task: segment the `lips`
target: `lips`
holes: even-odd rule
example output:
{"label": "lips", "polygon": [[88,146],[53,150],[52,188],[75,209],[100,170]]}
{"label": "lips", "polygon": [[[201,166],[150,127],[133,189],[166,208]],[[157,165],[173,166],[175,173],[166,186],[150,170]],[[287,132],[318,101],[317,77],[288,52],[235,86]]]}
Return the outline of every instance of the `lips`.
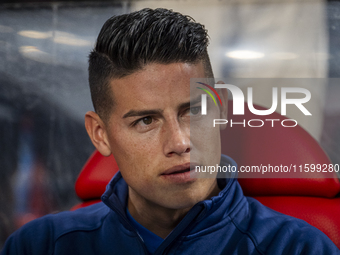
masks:
{"label": "lips", "polygon": [[160,177],[164,180],[168,182],[176,184],[180,184],[191,183],[196,181],[196,177],[193,176],[193,172],[197,164],[193,163],[186,163],[184,164],[175,166],[168,169],[161,174]]}
{"label": "lips", "polygon": [[175,166],[169,169],[168,169],[161,174],[162,175],[167,175],[178,174],[186,172],[190,172],[188,171],[195,169],[196,164],[190,163],[186,163],[184,164]]}

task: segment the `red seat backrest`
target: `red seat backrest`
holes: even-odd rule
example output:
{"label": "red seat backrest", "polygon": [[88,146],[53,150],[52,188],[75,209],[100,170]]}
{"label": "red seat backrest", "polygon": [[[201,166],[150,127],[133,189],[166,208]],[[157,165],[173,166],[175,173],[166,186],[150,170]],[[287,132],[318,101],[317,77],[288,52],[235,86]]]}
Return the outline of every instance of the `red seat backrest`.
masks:
{"label": "red seat backrest", "polygon": [[[292,127],[284,127],[279,123],[287,118],[275,112],[271,115],[263,116],[254,115],[245,106],[245,115],[232,115],[232,100],[229,104],[228,114],[229,118],[238,123],[254,119],[262,120],[265,124],[261,128],[238,125],[228,127],[221,133],[222,149],[222,153],[231,156],[237,163],[239,167],[244,166],[258,166],[262,165],[281,166],[295,166],[299,170],[300,164],[303,168],[307,164],[322,165],[331,163],[328,157],[315,139],[302,128],[300,126]],[[304,173],[291,175],[274,173],[271,179],[268,179],[268,174],[263,175],[264,179],[243,179],[244,175],[239,174],[239,181],[245,194],[250,196],[277,195],[311,196],[326,197],[333,197],[340,192],[340,183],[335,172],[329,173],[320,172],[308,173]],[[280,121],[275,121],[274,127],[265,119],[275,119]],[[256,106],[257,109],[265,109],[262,107]]]}

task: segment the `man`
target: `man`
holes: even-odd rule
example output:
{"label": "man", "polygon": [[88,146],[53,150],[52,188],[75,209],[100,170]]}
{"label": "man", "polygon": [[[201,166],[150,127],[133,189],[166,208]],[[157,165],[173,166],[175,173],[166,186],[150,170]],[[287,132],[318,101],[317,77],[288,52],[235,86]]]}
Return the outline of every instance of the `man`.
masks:
{"label": "man", "polygon": [[[9,238],[2,254],[193,254],[338,254],[339,250],[323,233],[304,222],[272,211],[253,199],[244,197],[236,178],[201,178],[193,175],[195,166],[224,165],[236,165],[228,156],[221,156],[219,129],[207,130],[206,118],[225,118],[226,108],[208,107],[209,114],[204,118],[200,113],[200,91],[190,91],[190,78],[208,78],[213,76],[207,51],[208,40],[205,28],[186,16],[164,9],[145,9],[133,13],[110,18],[104,25],[98,37],[96,45],[89,58],[89,80],[93,104],[96,112],[88,112],[85,117],[85,126],[94,145],[105,157],[113,154],[121,171],[114,176],[102,198],[103,202],[75,211],[45,216],[24,226]],[[200,133],[205,135],[205,143],[189,138],[194,122],[196,135]],[[221,92],[222,105],[226,106],[227,92]]]}

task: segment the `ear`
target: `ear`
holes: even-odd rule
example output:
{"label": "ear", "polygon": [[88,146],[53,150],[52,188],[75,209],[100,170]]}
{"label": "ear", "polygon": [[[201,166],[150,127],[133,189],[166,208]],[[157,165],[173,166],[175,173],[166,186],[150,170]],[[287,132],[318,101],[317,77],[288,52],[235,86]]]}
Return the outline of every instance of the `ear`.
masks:
{"label": "ear", "polygon": [[99,116],[99,115],[94,112],[90,111],[85,114],[85,127],[90,138],[93,144],[100,153],[104,156],[110,156],[112,152],[108,141],[108,137],[105,124],[104,123]]}
{"label": "ear", "polygon": [[[220,107],[220,118],[223,119],[227,119],[228,111],[228,90],[226,89],[218,89],[217,91],[221,99],[222,103],[222,105]],[[220,125],[220,129],[223,130],[226,128],[226,124],[222,124],[224,125]],[[226,84],[222,81],[218,81],[217,84]]]}

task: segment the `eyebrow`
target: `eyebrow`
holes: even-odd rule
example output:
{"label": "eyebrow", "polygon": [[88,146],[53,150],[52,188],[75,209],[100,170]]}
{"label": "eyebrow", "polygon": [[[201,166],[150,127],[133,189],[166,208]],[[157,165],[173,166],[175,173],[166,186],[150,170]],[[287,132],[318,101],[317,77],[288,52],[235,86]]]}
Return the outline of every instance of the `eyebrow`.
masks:
{"label": "eyebrow", "polygon": [[154,110],[140,110],[142,111],[135,110],[131,110],[125,114],[124,114],[123,118],[134,117],[138,116],[153,115],[160,114],[164,111],[160,109],[156,109]]}
{"label": "eyebrow", "polygon": [[[139,110],[141,111],[135,110],[131,110],[125,114],[124,113],[123,118],[134,117],[150,115],[155,115],[162,114],[163,112],[163,110],[159,109],[153,109],[151,110]],[[200,102],[201,98],[201,96],[200,96],[195,99],[189,102],[184,103],[180,104],[178,108],[181,109],[185,108],[190,107],[190,105]]]}
{"label": "eyebrow", "polygon": [[193,105],[199,103],[201,100],[201,95],[199,95],[199,96],[189,102],[181,104],[179,108],[186,108],[191,106],[189,105]]}

